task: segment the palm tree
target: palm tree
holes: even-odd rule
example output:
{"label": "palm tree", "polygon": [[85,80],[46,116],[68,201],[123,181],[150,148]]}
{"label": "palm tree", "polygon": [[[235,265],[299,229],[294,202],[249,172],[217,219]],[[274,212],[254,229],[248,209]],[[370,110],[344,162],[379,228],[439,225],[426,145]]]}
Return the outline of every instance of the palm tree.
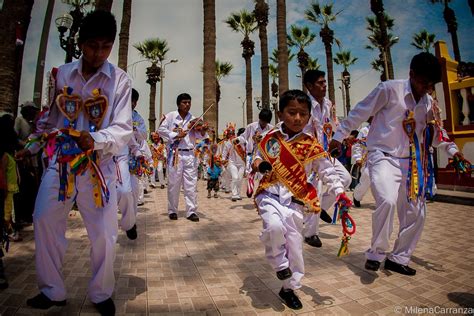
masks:
{"label": "palm tree", "polygon": [[[371,0],[370,2],[371,10],[375,15],[378,28],[380,49],[384,64],[385,73],[388,74],[388,79],[394,79],[394,75],[393,64],[391,56],[391,51],[390,47],[394,44],[391,45],[390,36],[388,32],[393,26],[393,18],[391,22],[388,20],[389,16],[385,13],[383,5],[383,0]],[[387,75],[384,76],[387,77]]]}
{"label": "palm tree", "polygon": [[[456,61],[459,62],[461,61],[458,39],[457,34],[457,23],[455,13],[448,5],[451,0],[430,0],[431,4],[441,3],[444,5],[443,16],[448,28],[448,31],[451,35],[454,56]],[[472,5],[471,8],[472,11]]]}
{"label": "palm tree", "polygon": [[150,93],[149,116],[149,128],[151,132],[156,130],[155,122],[156,122],[155,106],[156,92],[156,83],[160,81],[161,67],[158,66],[158,63],[162,64],[162,63],[166,58],[166,54],[169,50],[167,41],[157,38],[152,39],[147,39],[140,43],[134,44],[133,47],[137,49],[142,57],[151,62],[151,66],[147,68],[146,73],[147,77],[147,83],[150,84]]}
{"label": "palm tree", "polygon": [[412,45],[417,48],[424,51],[429,53],[430,52],[430,48],[433,46],[435,38],[435,34],[429,34],[425,28],[418,33],[414,33],[413,40],[411,44]]}
{"label": "palm tree", "polygon": [[268,14],[269,8],[267,3],[263,0],[255,0],[255,4],[254,13],[258,26],[259,30],[259,34],[261,53],[261,70],[262,92],[262,108],[269,108],[270,104],[269,88],[269,84],[268,45],[267,34]]}
{"label": "palm tree", "polygon": [[313,59],[312,57],[308,56],[308,59],[307,70],[319,70],[321,66],[318,61],[318,58]]}
{"label": "palm tree", "polygon": [[38,105],[41,105],[42,101],[43,82],[44,76],[45,60],[47,49],[48,40],[51,22],[53,12],[54,8],[54,0],[48,0],[41,36],[36,68],[34,89],[33,98],[33,102]]}
{"label": "palm tree", "polygon": [[279,95],[288,90],[289,89],[288,68],[288,54],[286,54],[288,47],[287,41],[286,10],[286,0],[276,0],[277,8],[276,18],[277,26],[277,48],[279,53],[278,56],[278,62],[279,84]]}
{"label": "palm tree", "polygon": [[359,58],[354,57],[351,55],[351,51],[347,50],[343,51],[338,52],[340,53],[336,53],[336,58],[334,58],[334,62],[339,65],[342,65],[344,69],[342,73],[342,78],[344,86],[345,91],[345,95],[346,115],[349,113],[350,109],[350,95],[349,91],[350,85],[350,74],[348,70],[349,66],[354,64],[358,59]]}
{"label": "palm tree", "polygon": [[[270,64],[269,68],[270,72],[270,76],[272,77],[271,92],[272,90],[272,97],[277,97],[279,94],[278,88],[279,88],[278,84],[276,83],[276,79],[280,78],[279,77],[278,58],[279,54],[277,49],[275,48],[272,52],[272,56],[270,56],[270,61],[275,64]],[[292,61],[295,57],[296,55],[292,53],[290,48],[286,51],[288,51],[288,55],[287,57],[288,63]]]}
{"label": "palm tree", "polygon": [[304,74],[308,66],[308,62],[309,56],[304,50],[307,46],[313,42],[316,36],[315,34],[311,32],[307,26],[301,27],[296,26],[298,25],[290,25],[290,35],[288,35],[288,46],[292,47],[296,46],[299,50],[297,54],[298,64],[301,71],[302,87],[303,91],[305,91],[304,82],[303,80]]}
{"label": "palm tree", "polygon": [[247,118],[247,122],[253,122],[252,91],[252,85],[251,62],[251,58],[254,54],[254,42],[249,38],[250,34],[256,30],[257,25],[254,14],[249,12],[245,10],[241,10],[240,12],[236,13],[232,13],[225,22],[233,31],[242,33],[245,36],[241,43],[243,50],[242,56],[245,60],[246,68],[246,102]]}
{"label": "palm tree", "polygon": [[132,0],[124,0],[123,5],[121,25],[119,36],[119,41],[118,62],[118,66],[126,72],[128,61],[128,56],[129,36],[131,16]]}
{"label": "palm tree", "polygon": [[0,10],[0,96],[0,111],[5,111],[16,115],[18,106],[18,100],[22,66],[24,44],[30,20],[33,4],[33,0],[4,0],[2,10]]}
{"label": "palm tree", "polygon": [[203,50],[204,48],[203,57],[203,113],[207,110],[210,105],[214,104],[214,107],[205,114],[204,119],[217,133],[218,129],[218,109],[216,99],[216,70],[215,66],[216,58],[216,29],[215,6],[215,0],[203,0],[204,21],[203,32]]}
{"label": "palm tree", "polygon": [[328,77],[328,86],[329,98],[334,105],[335,101],[334,78],[333,70],[332,49],[332,44],[335,39],[333,30],[329,28],[329,23],[335,21],[336,17],[343,10],[333,13],[333,4],[328,4],[321,6],[318,2],[313,2],[310,8],[305,11],[306,19],[312,22],[316,23],[321,26],[320,36],[325,47]]}
{"label": "palm tree", "polygon": [[[229,75],[233,68],[233,65],[229,62],[222,62],[216,59],[215,64],[216,88],[216,108],[218,111],[218,105],[221,98],[220,81],[223,78]],[[218,116],[217,119],[216,126],[218,126]]]}
{"label": "palm tree", "polygon": [[[384,46],[381,32],[377,21],[375,17],[367,17],[366,20],[368,24],[367,29],[370,33],[368,37],[371,44],[366,46],[367,49],[373,50],[378,49],[380,53],[379,54],[379,62],[382,67],[377,69],[382,71],[381,80],[384,81],[391,79],[390,74],[390,69],[393,73],[393,66],[390,53],[390,48],[399,41],[399,38],[395,36],[391,33],[387,33],[388,46],[388,50],[384,49]],[[385,14],[384,20],[386,24],[388,30],[391,30],[394,25],[394,19]]]}
{"label": "palm tree", "polygon": [[96,10],[100,10],[111,11],[112,3],[113,5],[113,0],[95,0],[95,8]]}

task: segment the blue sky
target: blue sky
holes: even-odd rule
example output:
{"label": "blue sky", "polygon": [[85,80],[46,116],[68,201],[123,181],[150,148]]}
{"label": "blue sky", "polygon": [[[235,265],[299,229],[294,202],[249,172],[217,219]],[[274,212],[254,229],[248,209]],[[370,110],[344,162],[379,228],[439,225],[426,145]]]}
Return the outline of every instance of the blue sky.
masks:
{"label": "blue sky", "polygon": [[[196,115],[202,114],[202,78],[201,67],[203,55],[202,40],[203,9],[201,0],[133,0],[131,32],[128,65],[143,60],[131,45],[149,38],[159,37],[168,41],[170,49],[166,59],[179,59],[178,63],[167,65],[164,83],[164,113],[174,110],[176,96],[182,92],[189,92],[193,98],[192,112]],[[370,62],[379,54],[364,48],[368,44],[365,18],[371,14],[369,0],[336,0],[333,5],[336,11],[343,10],[331,26],[343,49],[349,49],[358,60],[349,70],[352,78],[351,103],[355,104],[371,91],[379,81],[380,74],[371,69]],[[240,45],[242,38],[240,34],[232,32],[223,21],[233,12],[242,9],[253,10],[253,0],[216,0],[217,58],[222,61],[228,61],[235,65],[231,75],[221,80],[220,129],[230,120],[241,127],[243,114],[241,98],[245,98],[245,66]],[[413,34],[424,28],[436,35],[436,39],[446,41],[451,52],[451,39],[444,21],[442,4],[431,4],[429,0],[384,0],[385,11],[396,21],[392,32],[401,39],[392,49],[392,55],[396,78],[407,78],[410,58],[419,51],[410,45]],[[20,103],[32,99],[37,55],[47,0],[35,1],[25,49],[20,96]],[[455,0],[449,5],[456,12],[461,58],[466,61],[474,61],[474,20],[466,0]],[[310,6],[311,0],[287,0],[287,24],[307,25],[318,36],[306,51],[322,65],[322,69],[326,70],[324,47],[319,36],[319,26],[304,19],[304,11]],[[58,33],[53,20],[67,10],[68,6],[57,0],[55,6],[49,39],[47,57],[45,63],[47,70],[64,62],[65,52],[59,47]],[[127,69],[141,95],[138,109],[144,118],[148,118],[149,86],[145,83],[147,62],[141,62]],[[261,96],[260,59],[260,49],[257,31],[251,37],[255,42],[255,55],[252,60],[253,96]],[[268,30],[269,54],[276,46],[276,1],[269,0],[270,12]],[[300,73],[295,60],[289,65],[290,75],[290,88],[301,88],[301,80],[295,76]],[[114,0],[112,11],[116,16],[119,28],[123,0]],[[336,101],[339,116],[343,114],[341,94],[336,80]],[[109,60],[116,63],[118,58],[118,36]],[[334,65],[335,78],[342,70],[338,65]],[[259,114],[254,103],[254,119]],[[159,97],[157,92],[156,101],[158,113]],[[333,46],[333,54],[338,51],[338,46]]]}

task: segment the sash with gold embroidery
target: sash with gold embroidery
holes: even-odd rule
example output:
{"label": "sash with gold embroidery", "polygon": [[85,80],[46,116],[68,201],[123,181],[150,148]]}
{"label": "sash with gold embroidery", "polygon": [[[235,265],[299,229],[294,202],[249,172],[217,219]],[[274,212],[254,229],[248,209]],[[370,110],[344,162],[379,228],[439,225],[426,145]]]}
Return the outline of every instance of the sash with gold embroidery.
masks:
{"label": "sash with gold embroidery", "polygon": [[317,213],[321,210],[316,188],[309,182],[306,174],[305,165],[315,159],[328,156],[327,154],[319,143],[312,137],[303,133],[290,141],[285,141],[279,131],[275,131],[267,134],[258,145],[263,159],[269,162],[272,166],[272,171],[262,179],[262,187],[257,190],[257,194],[273,183],[280,182],[288,188],[295,198],[304,202],[306,207],[312,211]]}
{"label": "sash with gold embroidery", "polygon": [[246,160],[246,154],[243,148],[240,143],[239,139],[237,138],[232,141],[232,144],[235,151],[245,164]]}
{"label": "sash with gold embroidery", "polygon": [[407,195],[408,201],[418,200],[417,199],[423,196],[423,191],[424,179],[423,168],[421,159],[421,155],[419,143],[416,133],[416,123],[413,111],[407,110],[406,113],[406,117],[403,121],[403,128],[409,139],[410,154],[407,181]]}

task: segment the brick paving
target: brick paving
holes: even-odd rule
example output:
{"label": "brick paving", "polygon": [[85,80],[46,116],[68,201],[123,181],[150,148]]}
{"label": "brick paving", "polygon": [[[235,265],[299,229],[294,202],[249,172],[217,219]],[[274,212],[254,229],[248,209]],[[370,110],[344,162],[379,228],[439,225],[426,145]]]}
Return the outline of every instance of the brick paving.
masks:
{"label": "brick paving", "polygon": [[[474,246],[472,233],[474,228],[473,207],[435,202],[428,205],[427,219],[423,235],[413,256],[411,266],[417,269],[417,275],[412,278],[387,271],[368,272],[363,267],[365,261],[364,252],[370,242],[371,212],[374,208],[373,198],[367,195],[360,209],[354,209],[351,214],[357,223],[357,232],[350,242],[351,255],[339,259],[336,255],[340,243],[341,225],[321,225],[322,248],[313,248],[304,244],[304,251],[306,272],[301,290],[296,291],[303,303],[303,309],[295,312],[284,306],[277,295],[281,284],[266,261],[262,245],[258,238],[261,228],[261,221],[250,198],[231,203],[229,194],[219,193],[220,197],[207,199],[204,181],[199,181],[198,191],[200,223],[185,220],[184,202],[181,196],[178,221],[169,221],[166,210],[167,201],[166,190],[156,189],[147,194],[145,206],[139,208],[138,221],[138,239],[130,242],[120,230],[117,246],[117,257],[115,262],[116,286],[114,296],[118,314],[137,315],[224,315],[285,314],[320,315],[361,314],[380,315],[421,312],[427,314],[430,310],[420,308],[436,308],[437,313],[443,313],[442,308],[474,307]],[[24,301],[37,293],[34,259],[34,245],[32,226],[25,228],[22,242],[12,243],[4,262],[11,287],[0,291],[0,315],[92,315],[97,313],[87,298],[87,285],[90,277],[89,244],[84,226],[78,212],[72,212],[69,217],[67,234],[69,245],[64,264],[64,275],[68,290],[67,307],[55,307],[43,312],[29,309]],[[451,309],[443,314],[462,314],[462,310]],[[396,219],[392,240],[398,230]]]}

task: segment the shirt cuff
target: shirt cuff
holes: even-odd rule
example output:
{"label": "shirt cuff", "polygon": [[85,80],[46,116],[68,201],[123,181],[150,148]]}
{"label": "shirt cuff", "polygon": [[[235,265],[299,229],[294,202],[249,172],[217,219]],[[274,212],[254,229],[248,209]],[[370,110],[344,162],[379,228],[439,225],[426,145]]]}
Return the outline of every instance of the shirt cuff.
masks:
{"label": "shirt cuff", "polygon": [[172,141],[174,141],[176,136],[179,134],[175,132],[170,132],[169,135],[169,139]]}
{"label": "shirt cuff", "polygon": [[346,191],[342,188],[339,188],[335,189],[335,192],[336,196],[337,196],[345,192]]}
{"label": "shirt cuff", "polygon": [[338,131],[336,131],[336,132],[332,138],[332,139],[337,141],[341,143],[342,143],[342,141],[346,138],[344,134],[342,132]]}
{"label": "shirt cuff", "polygon": [[106,138],[101,133],[97,132],[91,132],[90,134],[91,136],[94,140],[94,150],[101,150],[105,148],[106,142]]}

